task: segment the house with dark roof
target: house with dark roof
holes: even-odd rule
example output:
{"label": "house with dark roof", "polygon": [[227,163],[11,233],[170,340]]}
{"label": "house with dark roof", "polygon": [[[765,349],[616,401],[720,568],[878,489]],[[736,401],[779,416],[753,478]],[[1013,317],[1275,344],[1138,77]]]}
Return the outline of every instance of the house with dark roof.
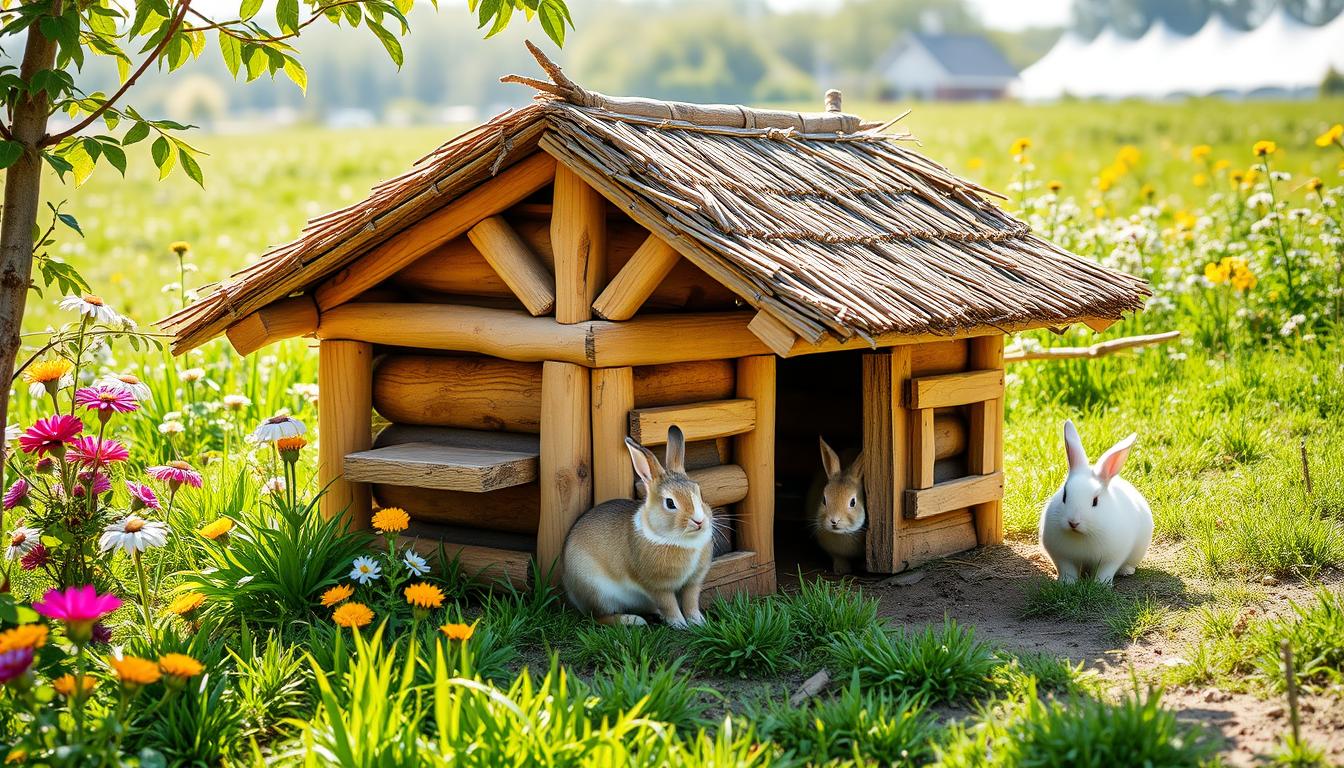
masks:
{"label": "house with dark roof", "polygon": [[685,467],[722,523],[706,590],[772,592],[778,568],[790,573],[807,547],[805,496],[818,460],[817,437],[862,452],[867,511],[866,568],[888,574],[1002,538],[1004,339],[1009,332],[1083,324],[1099,331],[1145,303],[1147,283],[1061,249],[994,205],[994,194],[909,148],[909,136],[842,111],[838,92],[828,93],[826,112],[807,113],[608,96],[583,89],[534,49],[550,81],[509,76],[539,91],[535,104],[500,115],[444,144],[359,202],[312,219],[302,232],[162,322],[178,355],[224,334],[242,355],[300,335],[317,339],[320,509],[367,528],[374,507],[407,509],[413,522],[399,546],[457,559],[471,574],[525,582],[532,567],[552,572],[571,524],[594,503],[640,494],[624,441],[663,445],[673,425],[686,436]]}
{"label": "house with dark roof", "polygon": [[893,99],[946,100],[990,100],[1002,98],[1019,73],[992,42],[982,35],[912,33],[894,45],[890,52],[881,59],[878,72],[883,97]]}

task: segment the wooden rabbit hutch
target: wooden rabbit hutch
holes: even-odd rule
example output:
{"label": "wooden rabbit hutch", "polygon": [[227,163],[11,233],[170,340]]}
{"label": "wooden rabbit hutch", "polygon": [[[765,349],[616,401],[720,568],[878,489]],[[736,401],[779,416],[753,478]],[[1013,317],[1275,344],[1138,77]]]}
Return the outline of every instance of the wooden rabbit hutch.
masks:
{"label": "wooden rabbit hutch", "polygon": [[802,525],[775,525],[776,496],[794,492],[816,468],[816,434],[843,435],[865,454],[869,571],[889,573],[1002,537],[1003,339],[1009,331],[1083,323],[1099,329],[1144,303],[1145,283],[1057,249],[989,202],[989,193],[914,153],[880,127],[840,111],[837,97],[816,114],[609,97],[582,89],[544,60],[551,82],[524,80],[540,91],[536,104],[502,115],[447,143],[355,205],[312,220],[297,241],[277,247],[196,303],[163,321],[179,354],[224,333],[243,355],[286,337],[314,336],[319,350],[319,460],[324,512],[367,525],[374,504],[408,509],[417,546],[457,554],[468,569],[522,579],[533,556],[544,568],[556,560],[570,524],[596,501],[632,495],[636,485],[622,438],[660,445],[674,423],[688,435],[688,465],[710,504],[730,511],[730,526],[706,586],[715,590],[774,591],[776,541],[806,538]]}

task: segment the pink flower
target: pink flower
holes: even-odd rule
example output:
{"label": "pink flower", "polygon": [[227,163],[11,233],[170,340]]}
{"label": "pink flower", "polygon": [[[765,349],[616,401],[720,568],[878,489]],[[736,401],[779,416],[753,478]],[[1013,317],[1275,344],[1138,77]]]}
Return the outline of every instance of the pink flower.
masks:
{"label": "pink flower", "polygon": [[92,411],[126,413],[136,410],[138,406],[134,394],[127,389],[113,388],[108,386],[84,387],[76,391],[74,397],[74,402]]}
{"label": "pink flower", "polygon": [[68,447],[67,460],[87,465],[105,465],[126,460],[130,457],[128,449],[118,441],[110,439],[101,439],[91,436],[84,436],[71,442]]}
{"label": "pink flower", "polygon": [[65,444],[77,437],[83,430],[83,421],[71,415],[57,415],[39,420],[19,437],[20,447],[26,453],[35,453],[40,457],[48,453],[64,456]]}
{"label": "pink flower", "polygon": [[149,486],[131,481],[126,481],[126,485],[131,497],[131,508],[133,512],[146,508],[160,510],[160,504],[155,493]]}
{"label": "pink flower", "polygon": [[0,684],[11,682],[26,673],[34,660],[34,648],[26,647],[0,653]]}
{"label": "pink flower", "polygon": [[26,571],[32,571],[44,566],[49,562],[49,553],[45,546],[40,543],[22,557],[20,561],[21,568]]}
{"label": "pink flower", "polygon": [[114,595],[98,595],[93,585],[77,586],[62,590],[52,589],[45,594],[42,600],[32,604],[32,608],[42,615],[65,623],[69,637],[79,644],[90,640],[95,622],[120,607],[122,601]]}
{"label": "pink flower", "polygon": [[185,484],[199,488],[202,484],[201,475],[197,472],[185,461],[171,461],[164,465],[149,467],[146,471],[150,477],[168,483],[170,488],[175,491],[180,485]]}
{"label": "pink flower", "polygon": [[76,483],[72,493],[75,498],[84,497],[91,483],[94,495],[99,495],[110,490],[112,486],[111,481],[107,474],[100,471],[90,470],[83,470],[78,473]]}
{"label": "pink flower", "polygon": [[3,510],[10,510],[18,506],[26,500],[30,486],[27,480],[20,478],[13,483],[3,496]]}

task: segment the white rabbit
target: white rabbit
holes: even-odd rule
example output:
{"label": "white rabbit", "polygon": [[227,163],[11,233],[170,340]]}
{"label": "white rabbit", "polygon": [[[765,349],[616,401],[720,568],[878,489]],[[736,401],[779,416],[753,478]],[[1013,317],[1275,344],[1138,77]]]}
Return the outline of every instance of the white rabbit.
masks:
{"label": "white rabbit", "polygon": [[1059,581],[1070,583],[1087,574],[1098,582],[1110,584],[1116,575],[1130,576],[1144,557],[1152,539],[1153,519],[1149,505],[1140,492],[1118,475],[1137,437],[1134,433],[1117,443],[1102,455],[1095,466],[1090,465],[1074,424],[1067,419],[1064,424],[1064,438],[1069,470],[1062,487],[1047,501],[1041,517],[1039,533],[1041,545],[1057,568]]}

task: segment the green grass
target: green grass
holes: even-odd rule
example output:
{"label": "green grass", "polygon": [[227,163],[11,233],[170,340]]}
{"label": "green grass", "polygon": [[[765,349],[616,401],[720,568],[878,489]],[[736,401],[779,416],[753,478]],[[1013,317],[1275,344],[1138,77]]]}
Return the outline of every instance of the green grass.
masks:
{"label": "green grass", "polygon": [[689,646],[690,655],[697,668],[704,671],[736,676],[771,675],[791,669],[797,664],[793,651],[796,638],[790,612],[787,606],[775,599],[752,599],[744,593],[739,593],[728,600],[718,599],[710,606],[705,624],[692,628]]}
{"label": "green grass", "polygon": [[1000,663],[991,646],[975,638],[974,627],[960,627],[955,621],[948,620],[940,627],[932,627],[919,631],[893,630],[879,625],[861,632],[834,636],[826,652],[833,669],[851,669],[856,671],[864,687],[923,697],[932,702],[953,702],[989,693],[994,687],[993,676]]}
{"label": "green grass", "polygon": [[820,765],[832,760],[851,759],[856,765],[913,766],[925,764],[932,755],[934,738],[939,734],[935,718],[920,698],[864,689],[856,680],[833,697],[813,700],[802,706],[793,706],[782,700],[771,698],[746,712],[745,719],[756,725],[759,734],[787,756],[804,760],[810,765]]}

